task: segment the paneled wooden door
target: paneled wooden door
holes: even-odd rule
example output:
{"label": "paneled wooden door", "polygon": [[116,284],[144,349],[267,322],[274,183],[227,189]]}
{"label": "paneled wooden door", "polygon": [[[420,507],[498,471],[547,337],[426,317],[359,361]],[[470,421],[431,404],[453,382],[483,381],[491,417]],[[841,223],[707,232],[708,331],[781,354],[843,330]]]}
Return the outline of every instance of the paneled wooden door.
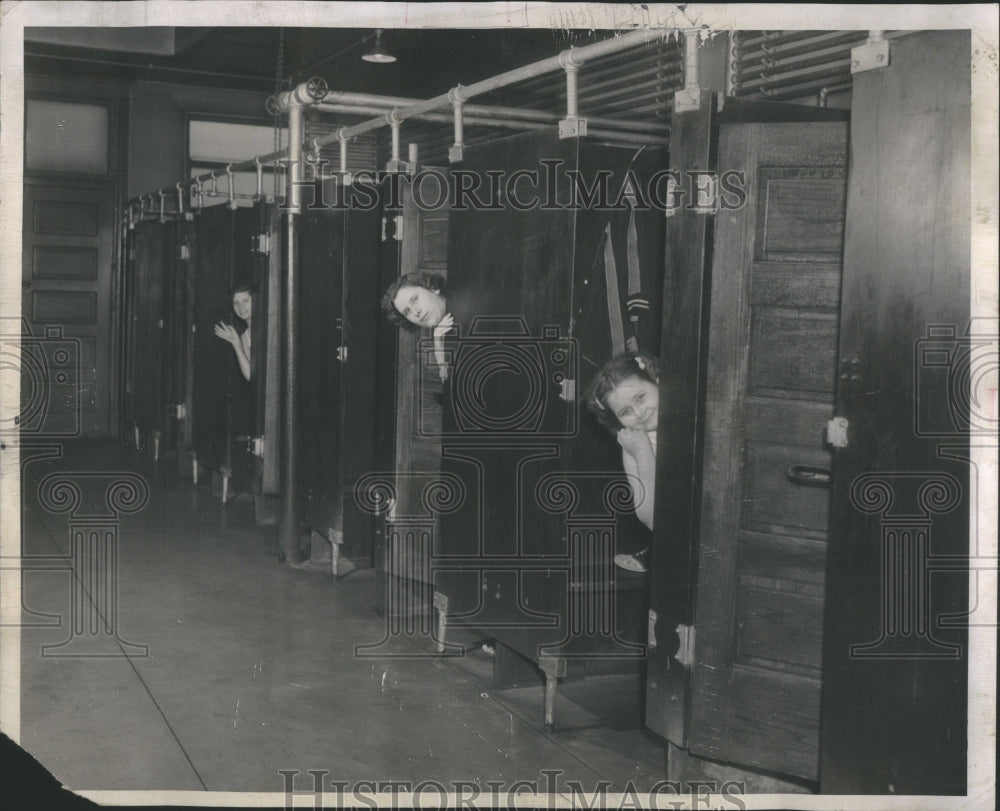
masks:
{"label": "paneled wooden door", "polygon": [[833,416],[846,181],[847,124],[837,123],[725,124],[720,127],[719,169],[743,173],[746,204],[717,212],[712,279],[701,528],[695,623],[696,630],[690,753],[810,780],[817,780],[824,586],[831,458],[826,442],[826,423]]}
{"label": "paneled wooden door", "polygon": [[112,274],[113,184],[102,182],[48,182],[26,178],[24,187],[22,277],[22,314],[32,338],[22,341],[23,368],[22,385],[22,413],[28,416],[21,430],[38,435],[65,437],[106,438],[111,436],[111,309],[109,300]]}

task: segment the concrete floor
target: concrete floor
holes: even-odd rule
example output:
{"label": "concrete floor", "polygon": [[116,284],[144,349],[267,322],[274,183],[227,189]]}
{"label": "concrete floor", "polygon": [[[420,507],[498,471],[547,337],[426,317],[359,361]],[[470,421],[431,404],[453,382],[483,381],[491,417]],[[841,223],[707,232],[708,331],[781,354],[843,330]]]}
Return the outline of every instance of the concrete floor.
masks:
{"label": "concrete floor", "polygon": [[[355,645],[380,641],[386,633],[381,572],[360,570],[336,582],[324,567],[278,564],[275,527],[254,525],[252,502],[243,496],[223,508],[217,496],[177,475],[171,463],[154,464],[138,454],[112,446],[81,443],[65,447],[61,458],[36,460],[25,467],[23,494],[24,553],[32,570],[24,574],[21,682],[21,744],[68,787],[79,790],[164,790],[282,792],[286,785],[281,770],[297,770],[296,789],[311,790],[310,770],[326,770],[326,781],[471,781],[487,792],[486,781],[531,781],[546,789],[544,770],[559,770],[558,790],[575,780],[587,791],[607,779],[615,790],[647,790],[666,775],[666,744],[641,725],[641,681],[634,677],[592,677],[560,686],[556,732],[543,732],[541,687],[493,691],[491,661],[473,636],[449,639],[468,643],[470,652],[460,658],[412,658],[423,651],[410,641],[394,640],[388,650],[411,658],[365,659],[355,655]],[[39,482],[52,472],[65,471],[84,491],[77,514],[100,512],[105,479],[83,476],[88,472],[135,471],[149,484],[150,500],[140,512],[121,516],[118,532],[117,639],[143,649],[112,644],[111,656],[60,657],[76,648],[48,648],[70,639],[73,616],[71,574],[65,564],[70,553],[69,517],[38,497]]]}

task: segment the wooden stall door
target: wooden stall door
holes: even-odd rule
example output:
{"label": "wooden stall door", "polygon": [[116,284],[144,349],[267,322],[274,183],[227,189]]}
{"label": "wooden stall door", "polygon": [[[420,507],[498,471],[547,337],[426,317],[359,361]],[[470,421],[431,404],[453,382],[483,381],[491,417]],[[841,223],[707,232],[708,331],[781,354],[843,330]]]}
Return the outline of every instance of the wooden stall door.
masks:
{"label": "wooden stall door", "polygon": [[987,382],[996,371],[997,321],[970,318],[970,300],[995,311],[970,283],[971,161],[970,59],[974,43],[968,31],[922,31],[894,40],[890,66],[854,76],[851,135],[852,174],[848,191],[837,413],[848,421],[847,444],[835,451],[824,668],[821,787],[825,793],[962,794],[978,790],[967,778],[975,750],[967,750],[967,726],[980,724],[969,701],[969,680],[978,678],[969,646],[977,638],[995,640],[996,616],[986,617],[980,593],[990,577],[972,573],[962,564],[994,569],[997,561],[987,559],[974,520],[977,478],[986,486],[990,472],[969,462],[976,445],[996,447],[996,395]]}
{"label": "wooden stall door", "polygon": [[189,242],[192,225],[185,219],[169,224],[164,234],[165,274],[162,309],[164,361],[162,372],[163,401],[166,412],[163,422],[164,432],[161,453],[177,452],[189,443],[186,415],[190,364],[188,355],[191,332],[190,325],[188,287],[188,273],[190,254]]}
{"label": "wooden stall door", "polygon": [[299,491],[302,502],[302,518],[308,526],[333,541],[335,533],[341,533],[342,517],[340,496],[342,453],[342,385],[343,367],[340,355],[343,344],[343,259],[347,212],[343,210],[305,211],[299,218],[297,233],[301,283],[299,295],[299,386],[298,399],[299,439]]}
{"label": "wooden stall door", "polygon": [[136,448],[152,454],[161,430],[162,371],[164,363],[162,340],[163,328],[163,294],[167,258],[164,254],[165,234],[172,228],[172,224],[148,221],[136,224],[131,261],[131,293],[133,300],[130,310],[130,374],[127,390],[131,404],[131,421],[132,435]]}
{"label": "wooden stall door", "polygon": [[846,177],[846,123],[725,124],[720,129],[719,168],[744,172],[748,195],[745,205],[717,213],[712,280],[701,529],[695,624],[695,649],[690,753],[812,780],[817,778],[824,580],[829,507],[830,453],[825,444],[826,423],[833,415]]}
{"label": "wooden stall door", "polygon": [[27,436],[105,438],[110,435],[111,391],[111,323],[110,290],[113,230],[112,183],[50,183],[28,180],[24,184],[22,311],[31,338],[22,338],[22,432]]}
{"label": "wooden stall door", "polygon": [[[396,438],[393,469],[396,477],[396,498],[387,535],[376,550],[377,563],[392,574],[406,573],[428,579],[431,549],[417,543],[407,543],[397,528],[409,521],[426,520],[429,524],[429,532],[436,536],[437,518],[428,515],[422,501],[422,492],[439,474],[441,466],[441,443],[440,434],[443,400],[443,386],[429,353],[420,351],[423,345],[426,349],[427,332],[395,327],[396,356],[394,433]],[[426,272],[447,277],[448,209],[428,210],[416,205],[409,184],[401,184],[402,232],[394,231],[394,240],[399,242],[396,277],[409,273]]]}
{"label": "wooden stall door", "polygon": [[248,382],[237,369],[231,373],[232,379],[230,411],[231,465],[237,485],[254,493],[261,493],[264,465],[267,380],[269,353],[270,312],[269,301],[269,279],[270,259],[268,249],[273,237],[274,224],[271,217],[273,206],[258,204],[252,209],[238,209],[235,213],[232,274],[231,285],[249,285],[254,292],[251,325],[251,378]]}
{"label": "wooden stall door", "polygon": [[[341,491],[343,544],[341,552],[359,568],[371,566],[375,555],[375,519],[354,496],[360,480],[377,470],[379,430],[384,421],[379,419],[380,411],[392,397],[392,393],[380,390],[378,383],[384,382],[386,364],[391,368],[395,350],[384,339],[390,326],[382,314],[380,302],[382,283],[379,258],[381,227],[379,209],[363,210],[359,207],[348,210],[343,250],[342,334],[341,421]],[[349,189],[347,193],[354,195],[357,189]]]}

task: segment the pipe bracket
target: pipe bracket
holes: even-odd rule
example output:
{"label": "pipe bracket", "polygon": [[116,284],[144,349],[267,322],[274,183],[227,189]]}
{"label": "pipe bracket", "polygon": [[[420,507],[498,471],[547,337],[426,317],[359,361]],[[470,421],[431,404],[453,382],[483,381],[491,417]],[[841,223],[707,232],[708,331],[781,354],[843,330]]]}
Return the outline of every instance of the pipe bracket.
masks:
{"label": "pipe bracket", "polygon": [[869,37],[865,43],[851,49],[851,75],[875,69],[888,67],[890,62],[890,48],[889,43],[884,37],[884,31],[873,30],[869,32]]}
{"label": "pipe bracket", "polygon": [[235,198],[234,177],[231,162],[226,167],[226,171],[228,183],[228,206],[234,211],[237,207],[237,203]]}

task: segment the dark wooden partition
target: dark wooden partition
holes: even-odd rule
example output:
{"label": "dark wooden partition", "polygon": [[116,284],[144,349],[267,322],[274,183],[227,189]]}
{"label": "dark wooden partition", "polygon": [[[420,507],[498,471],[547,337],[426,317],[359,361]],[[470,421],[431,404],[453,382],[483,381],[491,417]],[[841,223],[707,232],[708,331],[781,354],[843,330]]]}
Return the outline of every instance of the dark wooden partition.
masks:
{"label": "dark wooden partition", "polygon": [[191,449],[197,463],[223,475],[235,490],[259,491],[259,466],[251,449],[257,428],[259,361],[252,363],[251,381],[245,380],[240,371],[232,347],[213,333],[217,322],[232,324],[240,331],[246,327],[232,311],[230,291],[234,285],[247,284],[258,291],[255,295],[251,355],[254,360],[262,354],[256,348],[267,339],[259,336],[258,329],[266,329],[266,306],[260,307],[260,278],[261,260],[255,257],[262,216],[260,209],[239,208],[233,211],[223,204],[199,211],[194,222],[195,246],[191,270],[193,306],[191,424],[192,428]]}
{"label": "dark wooden partition", "polygon": [[188,350],[191,335],[187,289],[190,250],[188,244],[192,223],[183,218],[168,224],[164,234],[164,283],[162,305],[162,333],[163,361],[161,371],[161,384],[163,411],[161,454],[176,455],[185,445],[185,415],[190,364]]}
{"label": "dark wooden partition", "polygon": [[[431,583],[429,562],[431,551],[428,541],[436,532],[433,516],[429,515],[423,500],[424,489],[439,478],[441,459],[442,384],[429,345],[432,341],[429,331],[396,326],[384,318],[380,337],[388,349],[383,355],[385,360],[396,358],[391,368],[382,367],[385,379],[380,390],[395,393],[390,403],[379,402],[379,412],[385,423],[379,426],[379,434],[391,437],[392,443],[381,443],[386,455],[379,458],[379,471],[388,471],[395,502],[378,523],[377,564],[390,574]],[[393,227],[381,247],[382,291],[386,290],[401,274],[427,272],[447,278],[448,207],[426,209],[415,204],[409,175],[404,175],[398,184],[398,209],[384,211],[393,221]],[[383,186],[383,199],[388,200],[387,189]]]}
{"label": "dark wooden partition", "polygon": [[[454,366],[444,390],[442,474],[457,490],[454,502],[443,506],[434,564],[438,605],[446,610],[447,622],[483,630],[504,646],[541,666],[551,681],[570,672],[603,672],[640,667],[643,661],[645,583],[640,577],[629,583],[616,575],[611,559],[616,551],[632,551],[648,542],[633,516],[616,440],[585,415],[578,396],[561,397],[574,389],[578,395],[594,372],[615,352],[615,341],[655,355],[659,346],[659,320],[645,315],[659,312],[662,277],[662,211],[636,211],[632,226],[638,237],[639,261],[632,284],[628,284],[630,209],[619,196],[628,168],[642,181],[666,159],[654,150],[622,150],[537,131],[468,149],[460,169],[485,179],[490,171],[508,179],[524,169],[536,173],[535,189],[527,182],[494,208],[471,206],[451,210],[449,228],[449,304],[457,329],[449,344]],[[590,191],[606,170],[607,198],[586,200],[575,193],[572,169]],[[628,299],[647,298],[650,310],[636,308],[638,321],[629,319]],[[613,258],[604,250],[610,232]]]}
{"label": "dark wooden partition", "polygon": [[823,790],[836,793],[963,794],[967,787],[966,729],[981,720],[967,715],[970,624],[995,628],[995,619],[969,615],[968,554],[977,555],[976,534],[970,551],[970,503],[983,473],[969,463],[969,444],[996,443],[986,414],[975,412],[991,399],[970,400],[970,387],[981,385],[997,342],[996,321],[970,323],[970,34],[966,31],[919,32],[893,41],[890,67],[855,75],[851,131],[852,174],[848,194],[837,414],[847,420],[847,446],[836,451],[824,655],[821,780]]}
{"label": "dark wooden partition", "polygon": [[[371,515],[357,511],[353,492],[359,477],[376,470],[378,403],[376,399],[377,357],[380,346],[381,316],[379,310],[379,250],[382,212],[368,202],[377,199],[376,189],[366,188],[356,206],[347,202],[360,192],[352,187],[339,193],[344,205],[307,211],[300,216],[298,233],[301,287],[299,370],[299,403],[300,437],[298,474],[303,519],[308,528],[322,535],[337,547],[336,551],[361,566],[371,565],[375,537]],[[329,200],[338,199],[332,191]]]}
{"label": "dark wooden partition", "polygon": [[[674,114],[671,165],[678,173],[686,198],[669,216],[664,289],[660,445],[651,585],[650,656],[647,677],[647,724],[670,741],[669,776],[689,780],[706,774],[706,762],[729,762],[729,775],[780,791],[816,783],[819,764],[819,713],[830,455],[825,443],[826,421],[832,416],[846,179],[846,115],[841,111],[727,100],[720,113],[715,97],[706,97],[698,110]],[[697,208],[691,172],[718,172],[723,198]],[[726,193],[738,179],[741,193]]]}
{"label": "dark wooden partition", "polygon": [[131,266],[129,319],[130,349],[129,375],[126,387],[127,423],[131,429],[129,437],[139,449],[147,449],[151,455],[161,435],[164,422],[162,369],[165,352],[162,339],[163,329],[164,283],[172,245],[173,223],[161,223],[151,220],[136,224],[131,239]]}

